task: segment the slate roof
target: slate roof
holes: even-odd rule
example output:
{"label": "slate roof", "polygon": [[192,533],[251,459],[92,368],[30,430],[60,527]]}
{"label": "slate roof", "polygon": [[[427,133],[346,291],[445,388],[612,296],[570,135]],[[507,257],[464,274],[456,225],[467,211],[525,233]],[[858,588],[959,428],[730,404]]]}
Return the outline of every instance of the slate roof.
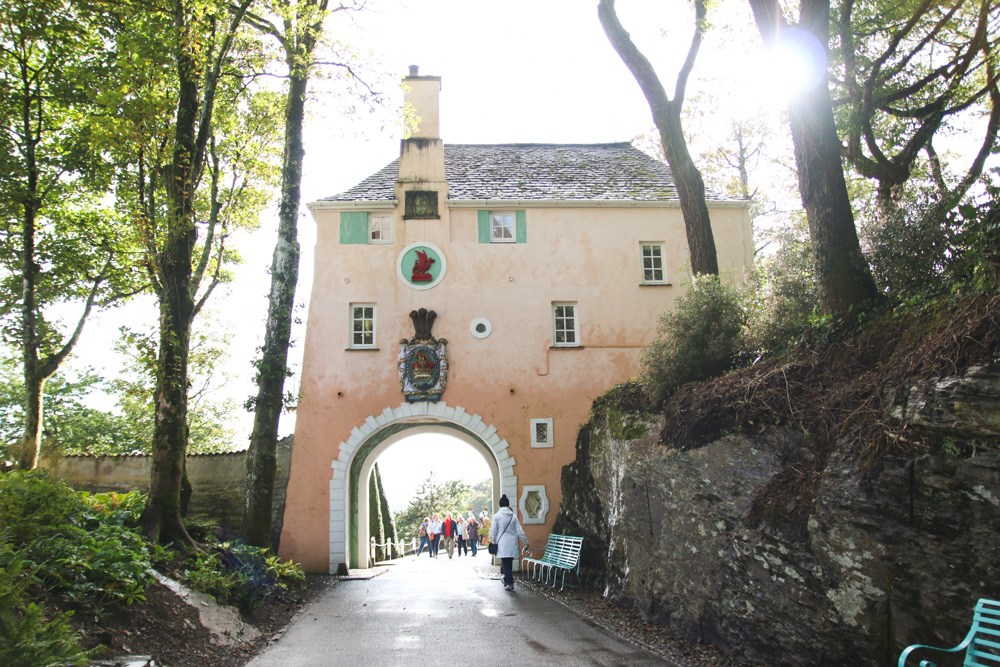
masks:
{"label": "slate roof", "polygon": [[[544,201],[548,200],[659,201],[677,200],[677,192],[668,166],[648,156],[627,142],[600,144],[444,144],[445,173],[449,186],[449,200],[501,200]],[[348,190],[319,201],[384,201],[393,199],[398,172],[398,159]],[[732,200],[708,192],[708,200]]]}

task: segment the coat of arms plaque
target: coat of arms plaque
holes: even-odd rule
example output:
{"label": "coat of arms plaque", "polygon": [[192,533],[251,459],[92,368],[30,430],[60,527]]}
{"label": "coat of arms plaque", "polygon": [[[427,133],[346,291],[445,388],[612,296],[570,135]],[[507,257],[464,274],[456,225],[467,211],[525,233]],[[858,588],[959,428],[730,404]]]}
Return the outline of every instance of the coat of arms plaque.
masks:
{"label": "coat of arms plaque", "polygon": [[414,324],[415,334],[411,340],[401,339],[398,367],[402,392],[407,402],[435,402],[439,401],[447,382],[448,364],[445,339],[435,339],[431,334],[431,328],[436,317],[436,312],[422,308],[410,312],[410,317]]}

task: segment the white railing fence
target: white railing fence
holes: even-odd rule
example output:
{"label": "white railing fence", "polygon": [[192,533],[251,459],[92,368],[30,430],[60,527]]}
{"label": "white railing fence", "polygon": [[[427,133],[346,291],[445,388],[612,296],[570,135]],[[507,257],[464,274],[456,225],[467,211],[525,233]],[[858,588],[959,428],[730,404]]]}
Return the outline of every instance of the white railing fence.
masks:
{"label": "white railing fence", "polygon": [[395,541],[390,540],[384,543],[377,543],[374,537],[370,537],[370,551],[369,555],[371,563],[383,562],[376,559],[377,551],[379,547],[385,547],[384,553],[390,556],[396,549],[404,556],[416,553],[418,542],[415,537],[409,542],[402,540]]}

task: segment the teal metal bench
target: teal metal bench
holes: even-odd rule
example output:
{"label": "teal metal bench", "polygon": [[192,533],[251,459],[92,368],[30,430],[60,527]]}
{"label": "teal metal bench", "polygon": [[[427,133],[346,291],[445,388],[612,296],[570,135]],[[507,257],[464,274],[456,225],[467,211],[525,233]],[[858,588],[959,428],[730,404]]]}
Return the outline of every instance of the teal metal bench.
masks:
{"label": "teal metal bench", "polygon": [[562,577],[561,591],[566,585],[566,574],[571,573],[575,576],[579,585],[579,573],[580,555],[582,544],[584,538],[580,537],[551,534],[546,545],[544,554],[540,559],[526,558],[522,559],[522,565],[526,565],[526,570],[530,569],[533,579],[538,580],[540,573],[544,579],[547,584],[551,575],[551,584],[555,586],[557,576],[561,573]]}
{"label": "teal metal bench", "polygon": [[[956,647],[948,649],[916,644],[906,648],[900,656],[897,667],[905,667],[906,660],[912,652],[918,649],[927,649],[947,653],[957,653],[965,649],[965,659],[962,667],[1000,667],[1000,602],[983,598],[979,600],[975,608],[972,626],[964,640]],[[921,660],[918,667],[936,667],[934,663],[928,660]]]}

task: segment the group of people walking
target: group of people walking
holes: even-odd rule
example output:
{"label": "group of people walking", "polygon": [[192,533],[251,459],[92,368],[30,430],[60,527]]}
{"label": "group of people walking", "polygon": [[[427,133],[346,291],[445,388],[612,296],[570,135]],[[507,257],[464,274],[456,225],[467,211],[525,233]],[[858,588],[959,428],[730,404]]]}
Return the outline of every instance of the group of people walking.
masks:
{"label": "group of people walking", "polygon": [[478,549],[480,524],[470,510],[467,518],[462,518],[461,514],[457,514],[457,519],[453,517],[452,512],[447,512],[443,521],[436,512],[432,517],[425,517],[419,528],[419,535],[420,541],[417,556],[421,554],[426,547],[431,558],[437,558],[442,541],[449,559],[457,549],[458,555],[468,555],[471,547],[472,555],[476,557]]}
{"label": "group of people walking", "polygon": [[[446,551],[450,560],[457,547],[458,555],[468,555],[470,545],[473,557],[477,555],[481,524],[470,511],[464,520],[459,513],[457,521],[449,511],[442,522],[438,513],[425,518],[419,528],[420,545],[417,552],[418,558],[426,546],[431,558],[436,558],[439,552],[440,542],[444,541]],[[530,554],[528,540],[515,513],[511,510],[509,500],[505,494],[499,499],[499,508],[492,520],[489,530],[489,540],[496,545],[496,557],[500,560],[505,590],[514,591],[514,584],[512,566],[519,553],[519,539],[525,543],[523,551]]]}

